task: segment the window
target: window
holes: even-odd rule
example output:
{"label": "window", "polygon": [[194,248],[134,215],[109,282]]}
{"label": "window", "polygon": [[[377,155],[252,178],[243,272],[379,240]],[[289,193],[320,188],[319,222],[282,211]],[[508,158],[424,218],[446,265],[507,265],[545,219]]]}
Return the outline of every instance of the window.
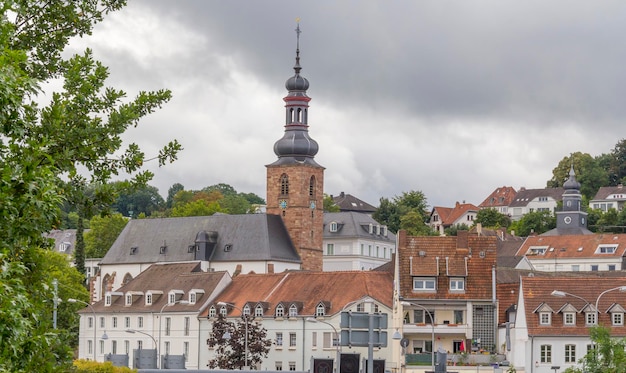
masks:
{"label": "window", "polygon": [[209,318],[215,318],[216,316],[216,310],[214,306],[211,306],[209,310]]}
{"label": "window", "polygon": [[356,311],[359,312],[365,312],[365,304],[363,303],[358,303],[357,306]]}
{"label": "window", "polygon": [[540,348],[540,362],[543,363],[550,363],[552,362],[551,355],[551,345],[541,345]]}
{"label": "window", "polygon": [[220,309],[220,315],[222,315],[224,317],[228,316],[227,315],[227,310],[226,306],[222,306]]}
{"label": "window", "polygon": [[565,347],[565,363],[575,363],[576,361],[576,346],[572,344],[566,344]]}
{"label": "window", "polygon": [[141,316],[139,316],[137,320],[137,327],[139,328],[143,328],[143,317]]}
{"label": "window", "polygon": [[360,253],[363,257],[365,254],[364,244],[361,244],[360,247]]}
{"label": "window", "polygon": [[315,349],[317,346],[317,332],[312,332],[311,342],[312,344],[313,349]]}
{"label": "window", "polygon": [[298,315],[298,310],[296,306],[292,304],[289,309],[289,317],[294,317]]}
{"label": "window", "polygon": [[138,340],[137,343],[137,349],[141,350],[143,347],[143,342],[140,340]]}
{"label": "window", "polygon": [[93,328],[94,322],[93,317],[88,317],[88,328],[91,328],[89,329]]}
{"label": "window", "polygon": [[105,319],[104,317],[100,317],[100,328],[105,328]]}
{"label": "window", "polygon": [[111,353],[113,354],[117,354],[117,341],[115,340],[114,339],[111,343]]}
{"label": "window", "polygon": [[255,308],[255,317],[263,317],[264,311],[263,306],[261,305],[257,305]]}
{"label": "window", "polygon": [[450,281],[450,291],[464,291],[465,289],[464,290],[465,279],[463,278],[451,278]]}
{"label": "window", "polygon": [[165,320],[165,336],[170,336],[171,328],[171,319],[170,317],[166,317]]}
{"label": "window", "polygon": [[334,244],[327,244],[327,253],[325,254],[330,255],[334,255]]}
{"label": "window", "polygon": [[328,332],[324,332],[323,335],[323,346],[321,346],[325,349],[329,349],[332,348],[335,344],[335,342],[334,333]]}
{"label": "window", "polygon": [[112,303],[112,298],[111,294],[106,294],[105,297],[105,306],[110,306]]}
{"label": "window", "polygon": [[184,320],[184,334],[185,336],[189,336],[190,332],[190,317],[185,317]]}
{"label": "window", "polygon": [[245,316],[249,316],[251,315],[251,311],[250,306],[246,304],[243,308],[242,313]]}
{"label": "window", "polygon": [[572,265],[572,267],[571,265],[572,271],[577,272],[575,271],[580,271],[580,265]]}
{"label": "window", "polygon": [[126,340],[124,342],[124,351],[127,356],[130,352],[130,341]]}
{"label": "window", "polygon": [[275,317],[281,318],[284,317],[284,308],[282,304],[279,304],[276,308],[275,313]]}
{"label": "window", "polygon": [[285,174],[283,174],[280,179],[280,194],[283,195],[288,195],[289,193],[289,180],[287,175]]}
{"label": "window", "polygon": [[414,323],[421,324],[433,324],[433,320],[430,317],[435,318],[435,314],[434,310],[430,310],[427,312],[421,309],[416,309],[418,310],[414,310]]}
{"label": "window", "polygon": [[291,347],[295,347],[296,345],[296,333],[290,333],[289,336],[289,346]]}
{"label": "window", "polygon": [[616,250],[617,246],[618,245],[599,245],[597,249],[596,248],[596,253],[601,254],[614,254]]}
{"label": "window", "polygon": [[296,363],[294,362],[289,362],[289,371],[295,371],[296,369]]}
{"label": "window", "polygon": [[464,312],[463,310],[454,310],[454,323],[457,324],[463,324],[464,322],[463,318]]}
{"label": "window", "polygon": [[591,271],[597,271],[599,270],[599,266],[597,265],[591,265]]}
{"label": "window", "polygon": [[283,333],[281,332],[277,332],[276,335],[276,346],[283,346]]}
{"label": "window", "polygon": [[612,321],[612,325],[616,326],[620,326],[624,324],[624,314],[622,313],[616,312],[611,314]]}
{"label": "window", "polygon": [[92,340],[88,340],[88,347],[87,345],[88,350],[88,354],[93,354],[93,342]]}
{"label": "window", "polygon": [[436,282],[435,278],[429,277],[428,278],[422,277],[417,277],[413,279],[413,290],[424,291],[436,291]]}
{"label": "window", "polygon": [[275,364],[275,370],[280,371],[282,371],[282,361],[276,361]]}
{"label": "window", "polygon": [[132,296],[131,294],[127,294],[125,299],[126,301],[125,300],[125,305],[128,306],[132,305]]}
{"label": "window", "polygon": [[172,305],[176,303],[176,293],[169,293],[168,296],[168,304]]}
{"label": "window", "polygon": [[527,253],[527,255],[544,255],[547,250],[547,247],[543,246],[542,247],[536,246],[534,247],[530,247]]}
{"label": "window", "polygon": [[576,321],[574,312],[566,312],[568,313],[564,313],[564,325],[568,325],[571,326],[575,325]]}
{"label": "window", "polygon": [[549,312],[542,312],[539,314],[540,320],[540,325],[550,325],[551,323],[551,313]]}
{"label": "window", "polygon": [[152,298],[153,300],[152,293],[148,293],[146,294],[145,303],[147,305],[151,305],[152,303]]}
{"label": "window", "polygon": [[331,222],[329,228],[330,232],[337,232],[338,228],[338,226],[337,222]]}
{"label": "window", "polygon": [[100,348],[100,354],[104,354],[104,348],[105,348],[104,344],[104,340],[100,340],[100,344],[99,342]]}
{"label": "window", "polygon": [[195,304],[196,302],[197,296],[195,292],[190,292],[189,295],[189,303],[191,304]]}
{"label": "window", "polygon": [[316,308],[316,317],[323,316],[325,315],[325,308],[323,304],[319,304]]}
{"label": "window", "polygon": [[311,176],[309,186],[309,195],[310,197],[314,197],[315,195],[315,191],[316,181],[315,176]]}
{"label": "window", "polygon": [[167,341],[165,343],[165,355],[169,355],[170,353],[170,343],[171,342]]}
{"label": "window", "polygon": [[588,312],[585,314],[586,318],[586,324],[587,326],[596,324],[596,316],[594,312]]}
{"label": "window", "polygon": [[127,328],[127,329],[131,327],[130,323],[131,325],[130,317],[125,317],[125,328]]}
{"label": "window", "polygon": [[184,342],[183,347],[183,351],[186,363],[187,361],[188,363],[189,351],[189,342]]}
{"label": "window", "polygon": [[611,271],[615,271],[616,269],[616,265],[614,264],[609,264],[608,266],[608,270]]}

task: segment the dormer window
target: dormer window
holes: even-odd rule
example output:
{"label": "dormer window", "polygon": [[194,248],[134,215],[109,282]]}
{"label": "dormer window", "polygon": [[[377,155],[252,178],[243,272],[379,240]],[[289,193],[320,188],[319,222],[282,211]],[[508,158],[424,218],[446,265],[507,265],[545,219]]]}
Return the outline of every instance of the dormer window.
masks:
{"label": "dormer window", "polygon": [[111,306],[112,302],[112,298],[111,294],[106,294],[105,297],[105,306]]}
{"label": "dormer window", "polygon": [[195,304],[196,302],[196,293],[194,292],[190,292],[189,295],[189,303],[191,304]]}
{"label": "dormer window", "polygon": [[317,317],[321,317],[325,316],[325,308],[324,304],[320,303],[316,308],[316,311],[315,316]]}
{"label": "dormer window", "polygon": [[275,313],[275,317],[280,318],[284,317],[284,308],[282,304],[279,304],[276,308]]}
{"label": "dormer window", "polygon": [[544,255],[547,250],[548,247],[546,246],[531,246],[528,251],[527,254],[528,255]]}
{"label": "dormer window", "polygon": [[59,246],[59,251],[62,252],[66,252],[71,247],[71,243],[69,242],[62,242]]}
{"label": "dormer window", "polygon": [[249,305],[246,304],[243,308],[242,313],[245,316],[250,316],[251,312],[251,310],[249,306]]}
{"label": "dormer window", "polygon": [[167,251],[167,246],[161,246],[160,249],[159,253],[162,255],[165,255]]}
{"label": "dormer window", "polygon": [[224,317],[228,316],[227,315],[227,308],[226,306],[222,306],[220,309],[220,315],[222,315]]}
{"label": "dormer window", "polygon": [[130,255],[136,255],[138,248],[139,247],[131,247],[130,250]]}
{"label": "dormer window", "polygon": [[127,294],[125,297],[125,305],[127,306],[131,306],[132,304],[132,294]]}
{"label": "dormer window", "polygon": [[261,305],[257,305],[255,308],[255,317],[263,317],[264,311],[263,306]]}
{"label": "dormer window", "polygon": [[171,293],[169,294],[168,295],[168,304],[174,304],[176,301],[176,295],[175,293]]}
{"label": "dormer window", "polygon": [[329,228],[330,232],[337,232],[338,228],[338,226],[337,222],[331,222]]}
{"label": "dormer window", "polygon": [[574,326],[576,323],[576,313],[574,312],[567,312],[563,314],[563,321],[564,325],[570,326]]}
{"label": "dormer window", "polygon": [[596,250],[596,254],[614,254],[616,251],[618,245],[599,245],[597,249]]}
{"label": "dormer window", "polygon": [[540,320],[539,321],[540,325],[551,325],[551,313],[549,312],[540,312],[539,315]]}
{"label": "dormer window", "polygon": [[289,317],[296,317],[298,315],[298,311],[297,306],[292,304],[289,308]]}
{"label": "dormer window", "polygon": [[153,299],[153,294],[151,293],[146,293],[145,302],[145,303],[147,306],[152,305]]}
{"label": "dormer window", "polygon": [[215,306],[211,306],[209,310],[208,317],[211,318],[215,318],[217,313]]}
{"label": "dormer window", "polygon": [[611,318],[613,327],[614,326],[620,326],[624,325],[624,313],[622,312],[613,312],[615,313],[611,313]]}

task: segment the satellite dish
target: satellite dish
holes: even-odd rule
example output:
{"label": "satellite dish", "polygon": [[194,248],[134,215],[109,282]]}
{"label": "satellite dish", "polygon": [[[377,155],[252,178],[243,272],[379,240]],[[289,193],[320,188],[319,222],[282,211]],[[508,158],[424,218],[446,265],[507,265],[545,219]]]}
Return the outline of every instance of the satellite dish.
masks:
{"label": "satellite dish", "polygon": [[406,338],[402,338],[400,342],[401,346],[405,348],[408,347],[409,343],[409,340]]}

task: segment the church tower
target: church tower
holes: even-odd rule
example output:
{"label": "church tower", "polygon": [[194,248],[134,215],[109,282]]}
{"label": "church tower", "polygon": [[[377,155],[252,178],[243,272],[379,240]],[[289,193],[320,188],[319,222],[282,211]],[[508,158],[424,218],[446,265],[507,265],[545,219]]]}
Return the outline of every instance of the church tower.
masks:
{"label": "church tower", "polygon": [[574,169],[572,164],[569,174],[569,178],[563,183],[564,192],[562,196],[563,205],[562,210],[556,212],[556,228],[542,234],[543,235],[567,235],[594,234],[587,229],[587,213],[583,211],[581,206],[582,198],[580,191],[581,184],[576,179]]}
{"label": "church tower", "polygon": [[308,135],[308,103],[311,99],[306,94],[309,84],[308,80],[300,75],[299,37],[301,32],[298,24],[296,30],[297,38],[296,59],[294,68],[295,74],[286,81],[285,86],[288,92],[287,96],[283,99],[285,103],[285,134],[274,145],[274,151],[278,158],[275,162],[266,166],[267,170],[267,213],[281,216],[302,261],[302,269],[322,271],[323,255],[322,243],[323,235],[323,185],[324,167],[317,164],[314,158],[318,151],[318,143]]}

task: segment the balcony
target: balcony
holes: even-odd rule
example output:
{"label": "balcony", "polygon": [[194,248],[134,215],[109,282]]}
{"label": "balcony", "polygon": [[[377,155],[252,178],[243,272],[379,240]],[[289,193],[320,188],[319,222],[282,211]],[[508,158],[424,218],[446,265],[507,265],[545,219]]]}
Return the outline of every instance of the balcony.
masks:
{"label": "balcony", "polygon": [[[467,335],[470,331],[470,327],[466,324],[435,324],[434,329],[435,334],[442,335],[460,334]],[[407,324],[403,324],[403,332],[406,334],[422,334],[431,333],[433,329],[431,324]]]}

